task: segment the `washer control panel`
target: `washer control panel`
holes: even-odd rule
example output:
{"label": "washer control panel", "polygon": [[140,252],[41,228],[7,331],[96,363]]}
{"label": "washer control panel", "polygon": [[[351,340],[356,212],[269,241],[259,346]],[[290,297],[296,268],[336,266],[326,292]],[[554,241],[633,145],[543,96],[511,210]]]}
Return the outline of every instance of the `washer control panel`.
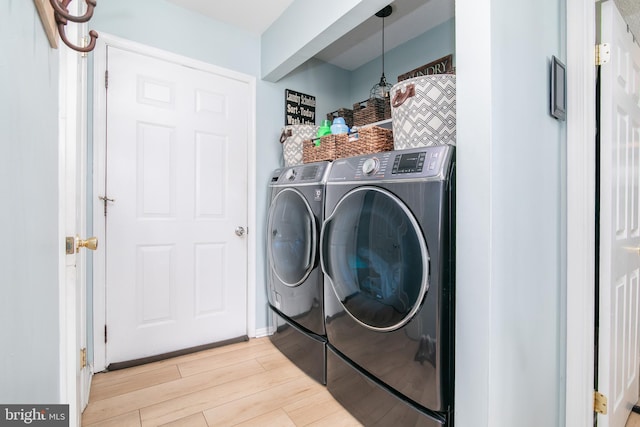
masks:
{"label": "washer control panel", "polygon": [[330,162],[318,162],[316,163],[312,163],[284,168],[276,169],[271,176],[271,184],[278,184],[309,183],[319,182],[325,180],[325,175],[330,166]]}

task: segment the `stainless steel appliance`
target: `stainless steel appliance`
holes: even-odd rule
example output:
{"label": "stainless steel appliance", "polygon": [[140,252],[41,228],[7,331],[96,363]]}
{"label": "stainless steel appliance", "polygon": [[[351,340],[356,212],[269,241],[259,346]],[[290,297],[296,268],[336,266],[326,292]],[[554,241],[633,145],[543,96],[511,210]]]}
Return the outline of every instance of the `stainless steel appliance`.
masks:
{"label": "stainless steel appliance", "polygon": [[319,265],[318,241],[324,210],[325,181],[331,166],[331,162],[318,162],[274,170],[269,184],[270,194],[267,228],[267,275],[269,304],[274,316],[276,329],[271,339],[281,352],[317,381],[325,384],[326,337],[324,325],[324,314],[323,275]]}
{"label": "stainless steel appliance", "polygon": [[325,211],[327,216],[322,227],[320,247],[322,268],[325,274],[325,319],[328,342],[327,367],[327,384],[329,391],[365,425],[417,425],[434,427],[451,425],[453,413],[454,344],[454,180],[455,172],[454,147],[435,146],[398,151],[385,152],[338,160],[333,163],[326,187]]}

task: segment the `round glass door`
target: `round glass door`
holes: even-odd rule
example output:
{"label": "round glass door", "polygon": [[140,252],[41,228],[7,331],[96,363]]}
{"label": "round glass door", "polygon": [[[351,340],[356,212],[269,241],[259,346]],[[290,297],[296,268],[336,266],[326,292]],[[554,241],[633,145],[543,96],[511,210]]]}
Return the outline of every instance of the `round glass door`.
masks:
{"label": "round glass door", "polygon": [[401,200],[388,191],[373,187],[360,187],[349,192],[339,201],[330,217],[325,221],[322,231],[322,266],[345,310],[357,321],[370,329],[388,331],[396,329],[407,323],[418,309],[428,289],[429,257],[425,241],[415,217]]}
{"label": "round glass door", "polygon": [[267,244],[271,267],[274,273],[282,283],[288,286],[297,286],[305,280],[314,267],[316,240],[316,224],[315,217],[308,203],[302,194],[294,189],[285,189],[279,192],[273,200],[269,211]]}

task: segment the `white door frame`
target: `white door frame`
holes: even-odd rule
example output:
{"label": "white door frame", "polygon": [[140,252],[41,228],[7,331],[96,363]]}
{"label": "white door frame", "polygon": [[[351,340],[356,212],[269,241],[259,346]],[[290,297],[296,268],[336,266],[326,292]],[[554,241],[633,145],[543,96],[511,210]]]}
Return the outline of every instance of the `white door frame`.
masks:
{"label": "white door frame", "polygon": [[[104,84],[105,78],[107,48],[111,46],[221,75],[247,83],[250,89],[249,110],[250,116],[248,134],[248,194],[247,269],[247,335],[254,338],[256,334],[256,244],[256,168],[256,77],[226,69],[210,64],[106,34],[101,32],[94,53],[94,62],[93,115],[94,119],[93,138],[94,157],[93,162],[93,207],[94,233],[100,241],[105,242],[105,224],[103,212],[103,203],[97,198],[103,195],[105,171],[106,145],[106,107]],[[106,346],[104,342],[104,327],[106,323],[105,266],[105,251],[95,253],[94,262],[93,287],[94,349],[94,368],[96,372],[106,368]]]}
{"label": "white door frame", "polygon": [[595,163],[595,80],[594,49],[596,41],[595,32],[595,1],[566,0],[567,21],[567,208],[566,225],[567,229],[566,310],[566,409],[564,424],[568,427],[593,425],[594,350],[595,298]]}

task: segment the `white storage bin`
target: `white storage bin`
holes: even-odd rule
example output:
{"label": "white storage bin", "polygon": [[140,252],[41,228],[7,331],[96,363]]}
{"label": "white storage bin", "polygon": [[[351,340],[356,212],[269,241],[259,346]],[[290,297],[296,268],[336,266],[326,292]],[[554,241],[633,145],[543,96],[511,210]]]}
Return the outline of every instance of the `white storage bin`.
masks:
{"label": "white storage bin", "polygon": [[282,145],[284,164],[285,167],[299,165],[303,164],[303,141],[315,138],[318,130],[318,126],[312,125],[287,125],[282,130],[280,141]]}
{"label": "white storage bin", "polygon": [[392,115],[392,123],[394,139],[394,149],[398,150],[433,145],[456,145],[456,76],[452,74],[437,74],[412,78],[395,84],[390,91]]}

